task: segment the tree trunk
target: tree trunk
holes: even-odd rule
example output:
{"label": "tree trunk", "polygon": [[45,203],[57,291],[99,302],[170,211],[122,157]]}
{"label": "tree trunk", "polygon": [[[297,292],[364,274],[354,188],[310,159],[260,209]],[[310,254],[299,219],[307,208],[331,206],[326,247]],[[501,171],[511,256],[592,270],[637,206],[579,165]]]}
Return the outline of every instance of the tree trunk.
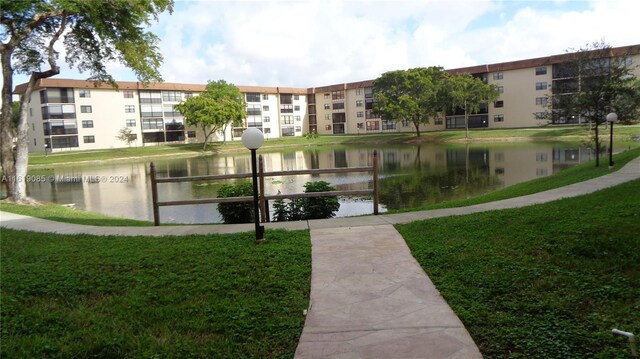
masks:
{"label": "tree trunk", "polygon": [[464,115],[465,117],[465,139],[468,139],[468,129],[469,131],[468,122],[467,104],[466,100],[465,99]]}
{"label": "tree trunk", "polygon": [[7,196],[12,199],[14,194],[17,180],[13,148],[14,128],[12,116],[12,89],[13,85],[12,80],[11,57],[11,50],[3,45],[1,54],[3,82],[2,91],[2,104],[0,124],[0,153],[2,169],[2,179],[7,183]]}
{"label": "tree trunk", "polygon": [[420,137],[421,133],[420,135],[420,128],[419,130],[420,123],[418,122],[414,122],[414,124],[416,131],[417,137]]}

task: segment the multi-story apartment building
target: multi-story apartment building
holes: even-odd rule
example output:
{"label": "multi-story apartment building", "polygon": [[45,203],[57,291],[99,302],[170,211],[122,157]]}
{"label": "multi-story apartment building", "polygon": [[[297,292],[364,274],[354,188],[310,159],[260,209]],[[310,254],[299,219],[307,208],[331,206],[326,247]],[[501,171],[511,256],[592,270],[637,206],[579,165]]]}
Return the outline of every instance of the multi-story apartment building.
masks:
{"label": "multi-story apartment building", "polygon": [[[141,146],[147,144],[201,142],[204,138],[201,130],[186,124],[184,119],[173,106],[205,90],[205,84],[156,83],[145,86],[137,82],[118,82],[118,90],[108,85],[84,81],[52,78],[39,81],[29,103],[30,151],[77,149],[95,149],[128,146],[125,142],[115,139],[121,129],[128,128],[137,136],[132,146]],[[308,131],[322,134],[356,134],[415,131],[413,123],[382,120],[373,113],[373,80],[310,88],[297,88],[238,86],[247,103],[247,117],[240,126],[230,126],[216,133],[214,140],[226,139],[231,140],[238,139],[245,128],[256,127],[262,130],[266,138],[301,136]],[[500,96],[496,102],[483,107],[478,113],[469,116],[469,128],[514,128],[535,127],[549,123],[544,114],[551,96],[570,94],[572,87],[564,85],[576,82],[567,76],[563,66],[572,59],[572,53],[554,56],[447,70],[452,74],[469,73],[497,86]],[[428,124],[420,126],[422,131],[464,128],[464,114],[459,112],[435,118]],[[635,75],[640,77],[640,45],[612,48],[611,56],[625,57],[627,63],[633,65]],[[16,87],[15,94],[24,93],[25,84]],[[578,118],[564,118],[562,122],[580,122]]]}

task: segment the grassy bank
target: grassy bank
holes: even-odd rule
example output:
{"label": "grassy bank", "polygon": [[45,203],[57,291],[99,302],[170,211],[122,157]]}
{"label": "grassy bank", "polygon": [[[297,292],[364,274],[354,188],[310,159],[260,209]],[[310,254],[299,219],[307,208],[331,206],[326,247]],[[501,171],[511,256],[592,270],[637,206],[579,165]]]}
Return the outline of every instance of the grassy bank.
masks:
{"label": "grassy bank", "polygon": [[136,220],[111,216],[70,208],[56,204],[50,203],[44,203],[39,206],[20,205],[6,202],[0,202],[0,210],[8,212],[60,222],[98,226],[153,226],[153,222],[149,221]]}
{"label": "grassy bank", "polygon": [[614,155],[615,168],[611,169],[608,168],[608,158],[601,158],[601,165],[595,168],[595,160],[571,167],[551,176],[543,177],[525,182],[520,183],[492,192],[468,199],[447,201],[411,209],[391,212],[402,212],[467,206],[495,201],[532,194],[576,183],[603,176],[621,168],[630,161],[640,156],[640,147]]}
{"label": "grassy bank", "polygon": [[[174,156],[196,156],[229,151],[245,150],[240,141],[229,141],[224,144],[220,142],[209,144],[206,151],[202,151],[202,144],[156,145],[150,145],[143,147],[137,147],[113,149],[54,152],[50,154],[38,153],[31,153],[29,157],[30,165],[45,165],[71,163],[82,161],[100,161],[169,155]],[[411,143],[464,141],[464,131],[460,130],[423,132],[421,137],[417,138],[414,133],[399,133],[348,135],[323,135],[313,139],[309,139],[302,137],[294,137],[267,139],[263,145],[262,149],[308,146],[322,146],[346,144],[365,144],[370,145],[390,143]],[[543,141],[562,140],[579,141],[588,139],[589,132],[584,126],[524,129],[492,130],[470,130],[470,141]],[[640,134],[640,124],[631,126],[614,126],[614,142],[619,146],[640,146],[640,143],[631,141],[631,134]]]}
{"label": "grassy bank", "polygon": [[640,202],[640,180],[589,195],[525,208],[430,220],[397,226],[417,259],[443,295],[464,323],[486,358],[614,358],[630,358],[628,339],[611,335],[612,328],[640,333],[640,249],[640,214],[637,207]]}
{"label": "grassy bank", "polygon": [[196,357],[205,358],[292,357],[304,324],[303,310],[308,307],[310,284],[310,241],[307,231],[267,231],[265,245],[255,245],[251,233],[242,234],[155,238],[151,237],[101,237],[86,235],[71,236],[35,233],[3,229],[1,239],[1,265],[2,287],[1,308],[2,335],[1,358],[125,358],[163,358]]}

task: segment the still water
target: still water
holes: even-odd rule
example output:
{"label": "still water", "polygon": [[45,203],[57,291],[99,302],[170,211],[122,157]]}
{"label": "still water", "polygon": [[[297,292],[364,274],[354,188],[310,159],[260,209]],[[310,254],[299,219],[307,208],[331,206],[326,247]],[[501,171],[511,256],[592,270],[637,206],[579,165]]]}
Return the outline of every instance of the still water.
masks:
{"label": "still water", "polygon": [[[454,199],[467,198],[525,181],[553,174],[563,169],[590,160],[591,152],[587,148],[573,147],[569,144],[536,144],[466,145],[377,145],[380,167],[380,211],[407,208]],[[28,184],[28,194],[35,199],[62,204],[73,204],[79,209],[134,219],[153,220],[148,159],[136,161],[70,165],[36,171],[54,179]],[[313,146],[277,151],[257,151],[265,158],[265,171],[370,166],[374,147],[317,147]],[[250,172],[250,153],[244,151],[232,154],[186,158],[166,158],[154,159],[159,177],[194,176]],[[302,192],[304,184],[309,181],[326,180],[339,190],[372,188],[371,173],[348,173],[329,175],[307,175],[266,178],[266,194]],[[183,200],[214,197],[224,181],[159,183],[159,201]],[[165,207],[160,208],[161,222],[166,223],[211,223],[222,222],[215,204]],[[341,206],[337,216],[350,216],[372,213],[372,198],[340,198]]]}

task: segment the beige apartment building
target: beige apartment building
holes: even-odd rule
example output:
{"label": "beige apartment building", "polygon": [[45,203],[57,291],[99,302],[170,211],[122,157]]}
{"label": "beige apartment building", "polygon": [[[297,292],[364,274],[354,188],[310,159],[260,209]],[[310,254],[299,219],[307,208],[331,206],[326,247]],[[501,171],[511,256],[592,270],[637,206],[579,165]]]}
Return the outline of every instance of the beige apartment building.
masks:
{"label": "beige apartment building", "polygon": [[[145,86],[138,82],[117,82],[117,90],[108,84],[96,84],[88,81],[50,78],[38,81],[29,103],[30,150],[34,152],[108,148],[176,143],[202,142],[204,138],[202,130],[186,124],[184,119],[174,106],[192,96],[196,96],[205,89],[206,84],[153,83]],[[238,140],[246,127],[256,127],[263,131],[267,139],[291,136],[301,136],[308,132],[323,134],[359,134],[416,131],[411,122],[385,121],[373,114],[373,80],[310,88],[296,88],[249,86],[238,86],[247,103],[247,117],[239,127],[230,126],[215,133],[213,140]],[[447,70],[452,74],[469,73],[497,86],[501,97],[496,102],[483,107],[478,113],[469,116],[469,128],[519,128],[536,127],[549,124],[544,115],[549,97],[564,92],[564,84],[575,79],[566,78],[561,66],[571,60],[571,53],[554,56]],[[459,112],[434,118],[430,123],[421,126],[421,131],[429,131],[465,128],[464,114]],[[640,76],[640,45],[612,48],[612,57],[627,56],[627,62],[633,65],[636,76]],[[122,129],[129,129],[136,136],[131,145],[116,138]],[[16,87],[15,94],[24,93],[26,83]],[[578,123],[581,119],[565,119],[567,123]]]}

